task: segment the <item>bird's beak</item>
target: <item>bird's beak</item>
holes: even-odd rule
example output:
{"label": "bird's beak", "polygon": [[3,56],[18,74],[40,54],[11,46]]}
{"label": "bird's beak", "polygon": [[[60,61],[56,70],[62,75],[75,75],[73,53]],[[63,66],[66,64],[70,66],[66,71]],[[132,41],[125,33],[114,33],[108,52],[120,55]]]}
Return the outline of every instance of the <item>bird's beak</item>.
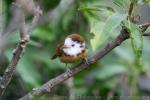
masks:
{"label": "bird's beak", "polygon": [[65,46],[64,44],[63,48],[70,48],[70,46]]}

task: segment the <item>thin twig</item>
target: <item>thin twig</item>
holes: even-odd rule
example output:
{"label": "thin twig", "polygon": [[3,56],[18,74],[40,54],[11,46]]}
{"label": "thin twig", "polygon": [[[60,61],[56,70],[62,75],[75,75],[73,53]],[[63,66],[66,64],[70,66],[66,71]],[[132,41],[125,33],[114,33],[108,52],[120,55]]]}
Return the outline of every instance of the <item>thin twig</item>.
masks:
{"label": "thin twig", "polygon": [[136,6],[137,8],[137,2],[135,1],[131,1],[129,8],[128,14],[128,18],[130,21],[131,22],[135,23],[139,21],[140,16],[135,16],[135,12],[134,14],[135,10]]}
{"label": "thin twig", "polygon": [[[55,78],[52,79],[47,82],[40,87],[39,88],[35,88],[27,94],[21,98],[19,99],[22,100],[28,100],[34,97],[35,96],[40,95],[47,92],[50,92],[53,87],[63,82],[73,76],[86,68],[90,67],[89,66],[89,64],[91,64],[99,60],[109,53],[111,51],[116,47],[118,46],[124,41],[129,38],[129,34],[126,29],[122,29],[119,35],[111,42],[106,45],[106,46],[93,56],[87,59],[87,61],[85,64],[84,62],[80,64],[79,65],[74,67],[71,69],[70,70],[71,73],[67,73],[69,72],[67,71],[60,75],[55,77]],[[145,33],[142,35],[146,36],[149,34],[145,34]],[[150,34],[149,35],[150,37]]]}
{"label": "thin twig", "polygon": [[150,32],[144,32],[143,35],[146,36],[150,36]]}
{"label": "thin twig", "polygon": [[141,28],[144,28],[148,26],[150,26],[150,22],[147,22],[138,26]]}
{"label": "thin twig", "polygon": [[132,17],[133,7],[134,9],[134,3],[132,1],[131,4],[130,4],[128,13],[129,19]]}
{"label": "thin twig", "polygon": [[[15,70],[18,62],[19,62],[21,55],[23,54],[29,40],[29,32],[32,30],[27,30],[27,27],[26,27],[24,15],[22,13],[21,19],[22,17],[21,21],[20,30],[20,41],[17,46],[13,53],[13,56],[9,65],[6,69],[3,75],[1,80],[0,81],[0,95],[4,95],[3,94],[6,88],[11,80]],[[42,13],[37,11],[39,11],[39,8],[37,8],[34,14],[32,25],[35,26],[36,22],[37,24],[38,19],[41,14]]]}
{"label": "thin twig", "polygon": [[26,29],[25,24],[24,16],[22,14],[22,23],[20,31],[21,37],[21,39],[17,47],[13,52],[13,57],[9,65],[5,71],[3,77],[2,75],[2,80],[0,82],[0,94],[2,95],[4,92],[11,79],[14,72],[16,68],[16,66],[20,58],[22,53],[24,50],[29,39],[28,34]]}

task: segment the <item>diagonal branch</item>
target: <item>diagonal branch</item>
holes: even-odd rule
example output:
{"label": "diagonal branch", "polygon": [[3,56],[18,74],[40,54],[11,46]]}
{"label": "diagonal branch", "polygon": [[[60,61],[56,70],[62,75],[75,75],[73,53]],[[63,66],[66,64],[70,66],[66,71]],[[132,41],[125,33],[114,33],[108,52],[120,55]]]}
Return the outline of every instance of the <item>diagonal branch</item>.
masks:
{"label": "diagonal branch", "polygon": [[142,35],[146,36],[150,36],[150,32],[144,32],[144,34]]}
{"label": "diagonal branch", "polygon": [[[13,53],[13,56],[9,65],[6,69],[0,81],[0,95],[4,95],[3,94],[6,88],[11,80],[15,70],[16,70],[17,63],[18,63],[20,59],[22,54],[23,54],[29,40],[30,34],[28,33],[32,30],[27,30],[27,27],[25,23],[25,19],[23,13],[21,13],[21,17],[20,21],[21,19],[20,32],[20,40],[16,48]],[[32,26],[35,26],[38,20],[40,15],[41,15],[41,11],[38,6],[35,10],[36,10],[34,14],[33,20],[32,22]],[[16,7],[21,10],[21,9],[19,5],[16,2]],[[19,11],[21,12],[23,11]]]}
{"label": "diagonal branch", "polygon": [[[129,34],[126,29],[122,29],[119,35],[111,42],[106,45],[106,46],[93,56],[87,59],[87,63],[84,63],[84,62],[80,64],[79,65],[74,67],[71,69],[70,70],[71,73],[67,73],[69,72],[67,71],[64,73],[50,80],[44,84],[40,87],[39,88],[35,88],[30,92],[21,98],[19,99],[22,100],[28,100],[34,97],[35,96],[40,95],[46,92],[50,92],[53,87],[63,82],[73,76],[86,68],[90,67],[88,65],[93,63],[99,60],[109,53],[111,51],[116,47],[118,46],[124,41],[129,38]],[[148,33],[143,33],[144,36],[150,36],[150,34]],[[148,24],[147,28],[149,26]]]}

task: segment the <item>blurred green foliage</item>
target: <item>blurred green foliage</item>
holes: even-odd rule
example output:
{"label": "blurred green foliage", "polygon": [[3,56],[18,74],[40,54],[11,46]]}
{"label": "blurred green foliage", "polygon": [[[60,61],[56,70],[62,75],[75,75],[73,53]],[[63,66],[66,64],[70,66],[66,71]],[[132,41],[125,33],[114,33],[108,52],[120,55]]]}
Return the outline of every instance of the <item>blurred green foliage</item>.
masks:
{"label": "blurred green foliage", "polygon": [[[27,47],[25,52],[22,56],[17,67],[17,72],[19,76],[19,81],[14,77],[14,81],[11,81],[10,85],[7,89],[5,94],[3,98],[5,100],[15,100],[34,88],[38,87],[52,78],[62,73],[66,70],[65,65],[58,60],[49,60],[54,55],[57,44],[59,43],[68,35],[75,32],[81,34],[86,39],[89,49],[88,57],[93,55],[119,34],[122,26],[122,22],[127,20],[128,11],[130,0],[114,0],[110,1],[106,0],[75,0],[68,8],[64,13],[58,13],[59,15],[53,15],[57,18],[54,20],[50,20],[46,24],[38,25],[33,31],[31,35],[31,39]],[[94,96],[109,96],[110,93],[114,96],[119,95],[124,95],[120,91],[118,85],[121,86],[119,83],[122,75],[127,74],[131,77],[137,67],[135,67],[134,53],[133,53],[130,41],[126,41],[107,55],[101,60],[93,64],[87,69],[81,72],[74,76],[73,85],[73,90],[76,96],[83,96],[87,95]],[[146,73],[150,73],[150,63],[149,59],[150,47],[149,43],[150,41],[148,37],[143,37],[143,52],[142,59],[143,57],[143,62],[141,66]],[[9,37],[9,46],[5,49],[4,53],[9,62],[12,57],[12,51],[16,46],[19,40],[19,36],[18,32],[12,32]],[[37,2],[41,5],[43,9],[45,14],[52,11],[58,7],[59,7],[61,2],[66,2],[66,0],[38,0]],[[68,95],[68,91],[65,84],[54,87],[52,92],[48,94],[35,98],[35,100],[46,100],[52,96],[57,96]],[[11,2],[7,2],[10,0],[5,0],[4,6],[9,10]],[[7,24],[11,16],[4,16]],[[141,0],[140,4],[144,4],[150,2],[147,0],[143,1]],[[12,86],[16,87],[21,85],[25,89],[17,88],[11,88]],[[10,15],[9,14],[8,10],[5,10],[6,15]],[[138,44],[142,41],[138,39]],[[20,95],[15,92],[19,91]],[[91,34],[93,34],[93,38],[91,38]],[[129,28],[133,29],[132,27]]]}

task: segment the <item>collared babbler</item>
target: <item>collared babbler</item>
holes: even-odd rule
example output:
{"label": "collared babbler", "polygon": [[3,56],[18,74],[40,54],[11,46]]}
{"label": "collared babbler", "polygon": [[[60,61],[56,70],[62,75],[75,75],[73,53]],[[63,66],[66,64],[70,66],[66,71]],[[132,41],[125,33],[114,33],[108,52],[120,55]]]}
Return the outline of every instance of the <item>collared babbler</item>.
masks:
{"label": "collared babbler", "polygon": [[67,63],[71,63],[84,59],[86,56],[88,51],[87,46],[83,37],[78,34],[72,34],[68,36],[67,36],[64,41],[65,42],[63,42],[57,46],[56,50],[56,54],[51,58],[54,59],[58,57],[62,62]]}

